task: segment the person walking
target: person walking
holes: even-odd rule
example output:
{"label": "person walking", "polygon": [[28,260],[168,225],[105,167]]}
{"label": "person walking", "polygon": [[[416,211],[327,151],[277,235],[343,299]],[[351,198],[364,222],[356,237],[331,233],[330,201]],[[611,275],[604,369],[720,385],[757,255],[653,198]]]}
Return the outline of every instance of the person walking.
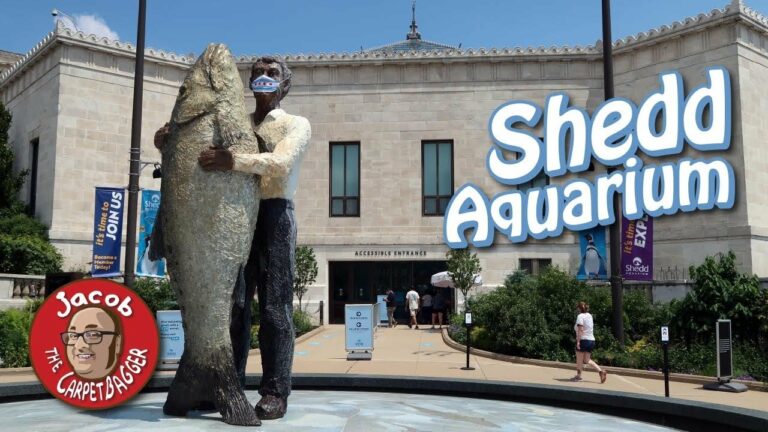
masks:
{"label": "person walking", "polygon": [[421,302],[421,307],[422,323],[426,324],[430,324],[432,314],[433,306],[433,297],[428,290],[422,297]]}
{"label": "person walking", "polygon": [[439,328],[442,328],[443,322],[443,316],[445,311],[446,301],[444,295],[439,289],[433,300],[433,305],[431,321],[433,329],[437,321]]}
{"label": "person walking", "polygon": [[412,286],[410,290],[406,295],[406,302],[409,309],[410,315],[409,328],[413,328],[418,329],[418,325],[417,316],[419,308],[419,304],[420,296]]}
{"label": "person walking", "polygon": [[394,312],[396,308],[396,298],[393,290],[389,289],[386,293],[386,298],[384,299],[386,303],[388,320],[389,326],[393,328],[396,327],[397,324],[394,318]]}
{"label": "person walking", "polygon": [[574,328],[576,332],[576,358],[577,374],[570,380],[575,381],[581,381],[582,368],[586,365],[590,365],[598,371],[601,383],[605,382],[607,378],[607,372],[600,367],[595,361],[591,359],[591,354],[595,346],[594,327],[593,318],[589,311],[589,307],[587,303],[583,302],[579,302],[577,306],[578,314]]}

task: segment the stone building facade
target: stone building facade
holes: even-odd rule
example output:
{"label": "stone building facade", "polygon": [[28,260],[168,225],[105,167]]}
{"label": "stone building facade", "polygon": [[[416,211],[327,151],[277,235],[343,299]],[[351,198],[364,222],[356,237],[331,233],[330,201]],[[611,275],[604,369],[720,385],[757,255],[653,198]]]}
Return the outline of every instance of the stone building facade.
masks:
{"label": "stone building facade", "polygon": [[[479,186],[490,196],[507,188],[493,180],[485,169],[485,157],[491,144],[486,127],[490,115],[500,104],[512,99],[529,100],[543,106],[547,94],[557,91],[567,92],[572,106],[585,107],[590,114],[603,100],[602,54],[598,43],[594,46],[520,49],[461,49],[423,45],[417,50],[373,50],[349,54],[283,55],[294,72],[293,87],[282,108],[309,119],[313,129],[311,146],[301,168],[300,185],[296,200],[300,244],[313,246],[321,269],[316,283],[307,295],[312,304],[324,299],[326,316],[334,317],[333,305],[368,301],[386,285],[422,284],[424,274],[443,267],[447,248],[443,242],[442,217],[423,216],[423,154],[425,143],[450,143],[453,190],[470,181]],[[62,26],[58,27],[0,78],[0,98],[15,115],[11,135],[19,170],[32,166],[32,155],[37,154],[36,190],[24,189],[25,199],[34,199],[34,214],[50,227],[50,238],[65,254],[68,266],[83,267],[90,261],[94,186],[127,186],[135,48],[128,44],[81,34]],[[731,148],[716,155],[728,159],[737,175],[736,204],[732,210],[716,210],[662,217],[655,220],[655,262],[658,267],[686,268],[709,255],[734,249],[742,270],[768,277],[768,198],[763,190],[768,178],[768,119],[768,19],[736,0],[724,8],[614,42],[616,95],[637,102],[659,87],[659,73],[671,70],[680,71],[687,91],[705,82],[704,70],[711,66],[723,66],[731,73],[733,120]],[[498,235],[493,247],[479,250],[485,286],[494,287],[521,264],[535,269],[550,262],[575,272],[580,260],[577,235],[567,232],[559,238],[512,245]],[[181,82],[194,59],[151,49],[146,54],[141,159],[149,162],[161,159],[151,142],[154,131],[168,119]],[[332,217],[332,146],[350,142],[357,147],[359,168],[357,217]],[[359,276],[391,264],[411,264],[411,270],[395,265],[378,281]],[[161,181],[151,178],[151,169],[142,171],[141,187],[158,189]],[[245,56],[236,58],[245,84],[253,57]],[[592,177],[606,171],[599,165],[581,176]],[[554,185],[572,179],[572,175],[550,179]],[[253,97],[246,91],[245,98],[253,108]],[[683,156],[697,156],[687,148]]]}
{"label": "stone building facade", "polygon": [[22,58],[22,55],[16,53],[0,50],[0,74],[9,69],[18,61]]}

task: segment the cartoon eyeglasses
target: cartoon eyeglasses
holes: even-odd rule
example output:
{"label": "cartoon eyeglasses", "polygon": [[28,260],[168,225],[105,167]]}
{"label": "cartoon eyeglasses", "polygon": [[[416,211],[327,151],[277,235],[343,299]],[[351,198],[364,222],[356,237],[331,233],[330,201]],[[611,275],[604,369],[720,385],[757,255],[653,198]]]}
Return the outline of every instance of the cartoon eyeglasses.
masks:
{"label": "cartoon eyeglasses", "polygon": [[118,335],[118,332],[103,331],[93,330],[82,332],[62,332],[61,335],[62,340],[65,345],[74,345],[78,339],[78,338],[82,336],[86,344],[97,344],[101,343],[104,335]]}

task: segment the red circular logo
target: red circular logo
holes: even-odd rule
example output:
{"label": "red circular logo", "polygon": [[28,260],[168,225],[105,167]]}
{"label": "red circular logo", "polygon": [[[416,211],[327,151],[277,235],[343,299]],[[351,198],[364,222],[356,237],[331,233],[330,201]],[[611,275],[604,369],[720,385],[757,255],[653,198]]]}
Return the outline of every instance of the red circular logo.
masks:
{"label": "red circular logo", "polygon": [[119,405],[137,394],[146,384],[154,373],[159,351],[159,336],[154,316],[142,299],[133,291],[125,286],[108,280],[90,279],[73,282],[62,287],[48,297],[35,315],[31,328],[29,345],[30,357],[34,370],[43,386],[55,397],[76,407],[87,409],[104,409]]}

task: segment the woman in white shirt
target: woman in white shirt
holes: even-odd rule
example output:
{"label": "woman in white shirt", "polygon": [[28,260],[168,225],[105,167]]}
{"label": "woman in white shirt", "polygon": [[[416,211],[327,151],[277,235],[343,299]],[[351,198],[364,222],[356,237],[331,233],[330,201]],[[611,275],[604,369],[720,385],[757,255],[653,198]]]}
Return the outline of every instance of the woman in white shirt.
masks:
{"label": "woman in white shirt", "polygon": [[584,365],[588,364],[595,368],[599,374],[601,383],[605,382],[607,378],[607,372],[591,359],[591,353],[595,347],[594,326],[592,315],[588,312],[589,306],[584,302],[579,302],[577,306],[579,313],[574,328],[576,332],[576,357],[577,375],[570,380],[575,381],[582,381],[581,373]]}

